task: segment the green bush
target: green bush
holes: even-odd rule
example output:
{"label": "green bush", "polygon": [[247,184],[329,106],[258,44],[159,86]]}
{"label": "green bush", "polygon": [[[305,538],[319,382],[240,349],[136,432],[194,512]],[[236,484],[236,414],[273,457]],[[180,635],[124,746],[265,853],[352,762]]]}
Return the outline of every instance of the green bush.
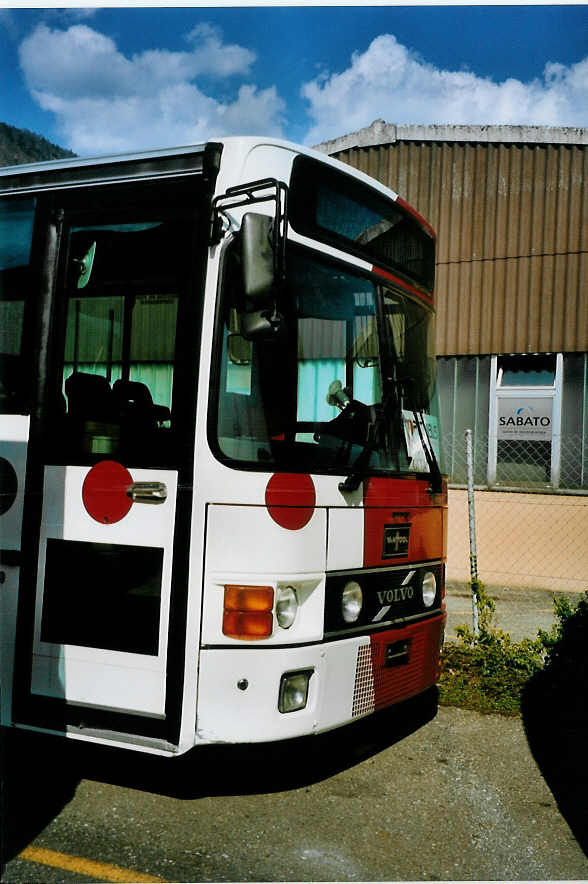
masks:
{"label": "green bush", "polygon": [[439,685],[440,703],[487,712],[495,712],[510,715],[520,715],[521,696],[527,682],[545,667],[568,665],[571,658],[580,658],[581,649],[585,646],[588,624],[588,591],[574,607],[566,598],[554,598],[554,611],[557,621],[550,631],[540,630],[536,639],[525,639],[516,643],[508,634],[493,625],[495,602],[488,597],[482,584],[478,583],[473,589],[478,601],[479,631],[477,635],[466,625],[457,627],[458,644],[447,644],[443,651],[441,679]]}
{"label": "green bush", "polygon": [[572,666],[576,669],[578,662],[586,660],[586,646],[588,639],[588,590],[578,601],[575,605],[571,605],[567,598],[554,599],[554,611],[558,621],[549,633],[543,630],[539,630],[538,637],[545,651],[545,667]]}

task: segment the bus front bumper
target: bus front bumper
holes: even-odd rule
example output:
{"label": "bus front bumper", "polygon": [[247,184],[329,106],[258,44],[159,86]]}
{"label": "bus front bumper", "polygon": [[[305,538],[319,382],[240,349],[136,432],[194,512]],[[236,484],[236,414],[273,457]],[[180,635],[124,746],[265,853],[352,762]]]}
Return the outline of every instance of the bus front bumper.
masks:
{"label": "bus front bumper", "polygon": [[[202,649],[200,655],[196,743],[224,743],[261,742],[291,738],[329,730],[416,695],[428,689],[438,680],[440,655],[446,616],[444,612],[427,619],[379,632],[309,645],[272,647],[233,646]],[[291,711],[279,711],[296,704],[296,696],[304,705]]]}

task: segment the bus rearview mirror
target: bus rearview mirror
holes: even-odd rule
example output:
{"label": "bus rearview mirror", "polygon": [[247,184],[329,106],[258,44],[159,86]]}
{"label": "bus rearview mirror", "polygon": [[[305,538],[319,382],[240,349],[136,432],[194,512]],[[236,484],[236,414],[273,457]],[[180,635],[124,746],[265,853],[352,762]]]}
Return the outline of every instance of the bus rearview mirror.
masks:
{"label": "bus rearview mirror", "polygon": [[88,284],[92,270],[96,249],[96,241],[93,241],[89,248],[83,256],[79,258],[74,258],[73,262],[79,275],[77,281],[76,285],[78,289],[82,289]]}
{"label": "bus rearview mirror", "polygon": [[240,334],[234,333],[230,333],[227,340],[229,360],[236,365],[249,365],[251,362],[251,342],[247,340]]}
{"label": "bus rearview mirror", "polygon": [[266,304],[274,297],[275,273],[275,258],[272,239],[273,219],[269,216],[256,213],[246,213],[243,218],[241,229],[241,251],[243,274],[244,293],[247,301],[258,307]]}

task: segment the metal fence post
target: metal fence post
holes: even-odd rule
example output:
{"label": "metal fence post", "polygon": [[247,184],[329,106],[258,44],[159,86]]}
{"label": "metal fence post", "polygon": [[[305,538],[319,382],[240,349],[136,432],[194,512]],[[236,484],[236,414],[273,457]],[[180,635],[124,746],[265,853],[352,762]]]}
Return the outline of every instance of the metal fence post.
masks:
{"label": "metal fence post", "polygon": [[472,623],[474,635],[479,635],[478,592],[478,582],[475,515],[474,496],[473,462],[472,449],[472,432],[470,428],[465,431],[468,499],[470,554],[470,568],[472,595]]}

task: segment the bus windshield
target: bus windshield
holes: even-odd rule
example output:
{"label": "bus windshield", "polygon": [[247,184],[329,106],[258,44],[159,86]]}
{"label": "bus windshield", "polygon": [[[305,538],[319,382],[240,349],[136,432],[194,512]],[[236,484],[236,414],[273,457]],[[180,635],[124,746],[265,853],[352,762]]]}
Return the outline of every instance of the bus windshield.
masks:
{"label": "bus windshield", "polygon": [[305,251],[292,249],[289,255],[285,293],[279,307],[284,316],[283,328],[276,340],[247,341],[239,334],[240,270],[235,249],[229,255],[225,266],[221,312],[223,333],[217,396],[212,411],[211,440],[220,458],[263,469],[348,474],[361,468],[365,472],[428,472],[429,465],[417,433],[415,414],[422,416],[423,431],[436,442],[436,418],[430,414],[435,374],[432,333],[433,312],[391,286]]}

